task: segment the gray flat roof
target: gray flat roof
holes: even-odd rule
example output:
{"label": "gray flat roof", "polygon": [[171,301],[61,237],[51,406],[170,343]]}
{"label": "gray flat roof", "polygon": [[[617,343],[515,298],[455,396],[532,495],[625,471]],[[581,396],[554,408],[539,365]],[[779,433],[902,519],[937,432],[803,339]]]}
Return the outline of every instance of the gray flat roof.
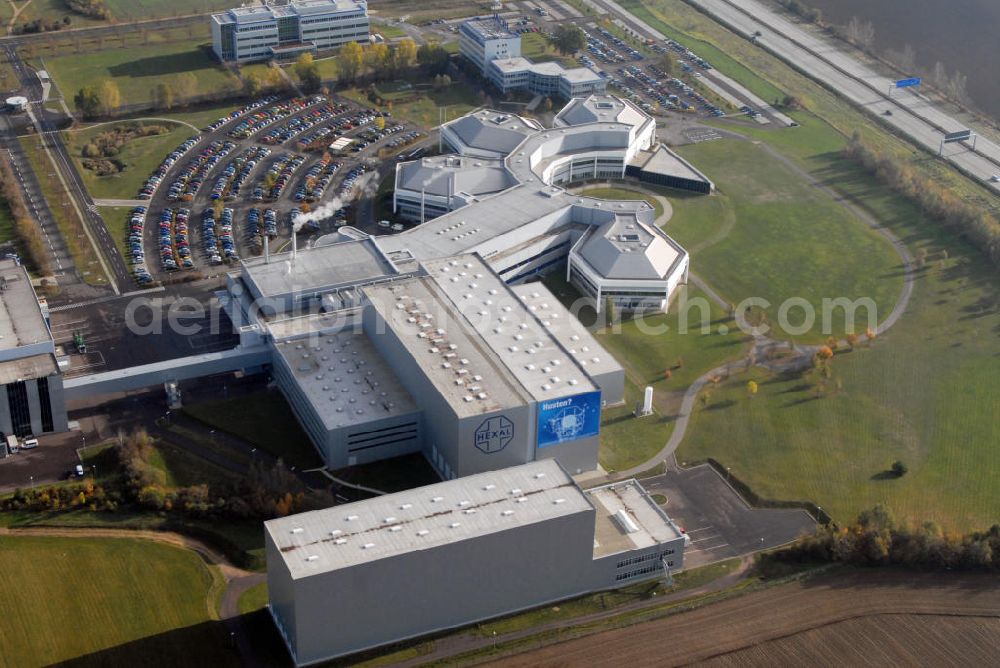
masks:
{"label": "gray flat roof", "polygon": [[403,163],[397,166],[396,190],[402,189],[419,192],[423,189],[425,193],[444,197],[461,193],[472,195],[481,195],[499,192],[516,184],[516,180],[506,169],[502,160],[480,159],[450,155],[427,158],[416,161]]}
{"label": "gray flat roof", "polygon": [[529,307],[536,307],[535,314],[547,330],[591,377],[623,369],[615,358],[608,352],[576,317],[540,282],[534,282],[511,286],[511,290]]}
{"label": "gray flat roof", "polygon": [[493,18],[479,18],[466,21],[462,25],[473,31],[485,40],[510,39],[520,39],[520,36],[512,32],[502,23]]}
{"label": "gray flat roof", "polygon": [[[267,521],[264,525],[294,580],[420,550],[424,550],[576,514],[594,512],[587,497],[555,461],[547,459],[505,469],[469,476],[358,502]],[[516,555],[516,546],[511,545],[512,555]]]}
{"label": "gray flat roof", "polygon": [[586,490],[585,494],[596,510],[595,525],[594,558],[623,552],[647,548],[679,538],[683,534],[636,480],[632,479]]}
{"label": "gray flat roof", "polygon": [[365,295],[382,318],[396,334],[437,390],[460,418],[526,404],[529,397],[509,374],[503,363],[467,324],[435,282],[425,277],[390,282],[364,289]]}
{"label": "gray flat roof", "polygon": [[541,127],[535,122],[507,112],[485,109],[472,112],[447,123],[443,126],[456,135],[466,146],[505,155],[514,149],[527,137],[539,131]]}
{"label": "gray flat roof", "polygon": [[2,260],[0,264],[0,351],[53,340],[45,321],[27,271],[12,260]]}
{"label": "gray flat roof", "polygon": [[683,249],[667,235],[653,225],[645,224],[629,218],[618,217],[597,229],[589,230],[575,249],[579,256],[603,278],[615,280],[665,280],[679,261],[686,255]]}
{"label": "gray flat roof", "polygon": [[701,172],[688,162],[665,146],[660,144],[653,150],[638,153],[631,163],[639,166],[644,171],[653,173],[699,181],[711,184],[707,176]]}
{"label": "gray flat roof", "polygon": [[467,254],[455,257],[423,262],[428,273],[484,342],[502,361],[512,375],[536,401],[543,401],[593,391],[597,389],[572,357],[545,328],[536,316],[539,306],[523,302],[486,264],[478,255]]}
{"label": "gray flat roof", "polygon": [[272,253],[268,263],[263,257],[241,260],[244,279],[256,286],[264,298],[320,290],[334,289],[392,276],[398,273],[393,264],[384,256],[370,238],[356,241],[349,241],[307,249],[300,249],[294,257],[291,252]]}
{"label": "gray flat roof", "polygon": [[245,24],[270,21],[282,16],[299,15],[332,14],[363,10],[368,11],[365,3],[354,0],[294,0],[287,5],[277,6],[269,6],[255,5],[233,8],[225,12],[213,14],[212,19],[221,24],[232,23]]}
{"label": "gray flat roof", "polygon": [[627,101],[609,94],[596,94],[585,98],[573,98],[557,115],[555,119],[556,125],[563,124],[572,126],[605,121],[619,122],[638,128],[653,119]]}
{"label": "gray flat roof", "polygon": [[417,411],[417,407],[394,373],[362,331],[344,330],[336,333],[318,333],[314,336],[277,343],[274,348],[286,361],[299,387],[328,430]]}
{"label": "gray flat roof", "polygon": [[41,354],[8,361],[0,362],[0,385],[5,385],[16,382],[41,378],[53,375],[59,371],[53,354]]}

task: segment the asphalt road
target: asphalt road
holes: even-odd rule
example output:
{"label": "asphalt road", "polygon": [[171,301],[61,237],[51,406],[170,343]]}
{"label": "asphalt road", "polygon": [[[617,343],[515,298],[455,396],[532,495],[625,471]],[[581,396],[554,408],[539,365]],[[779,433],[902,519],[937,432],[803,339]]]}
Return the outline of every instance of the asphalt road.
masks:
{"label": "asphalt road", "polygon": [[[760,31],[759,44],[809,76],[838,91],[841,95],[867,110],[932,152],[937,153],[943,133],[966,129],[965,125],[947,114],[913,89],[895,90],[889,98],[891,80],[873,71],[831,43],[820,39],[777,14],[755,0],[740,0],[739,4],[729,0],[691,0],[694,4],[739,34],[748,36]],[[988,181],[992,175],[1000,173],[1000,145],[979,136],[974,152],[970,142],[946,145],[944,153],[946,159],[999,192],[1000,184]],[[883,114],[890,109],[891,115]]]}
{"label": "asphalt road", "polygon": [[783,545],[815,529],[815,521],[802,509],[755,509],[747,505],[711,466],[707,464],[686,469],[673,469],[664,474],[642,480],[642,485],[652,494],[662,494],[668,499],[664,510],[691,538],[691,545],[685,550],[684,565],[686,569]]}
{"label": "asphalt road", "polygon": [[102,266],[106,271],[116,293],[132,285],[130,274],[102,218],[98,215],[94,204],[70,158],[59,132],[42,103],[43,93],[41,83],[36,74],[23,63],[13,46],[7,45],[5,49],[9,61],[21,83],[21,92],[28,98],[31,111],[49,149],[55,158],[57,167],[67,184],[70,196],[74,201],[93,240],[96,252],[102,256],[104,261]]}

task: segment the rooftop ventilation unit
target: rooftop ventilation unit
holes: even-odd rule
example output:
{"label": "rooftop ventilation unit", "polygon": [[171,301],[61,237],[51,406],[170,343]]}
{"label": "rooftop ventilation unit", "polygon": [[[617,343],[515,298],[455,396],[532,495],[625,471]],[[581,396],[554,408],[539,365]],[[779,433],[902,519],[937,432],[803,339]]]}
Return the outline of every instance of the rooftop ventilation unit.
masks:
{"label": "rooftop ventilation unit", "polygon": [[625,532],[630,534],[638,532],[639,528],[624,509],[618,509],[614,515],[615,518]]}

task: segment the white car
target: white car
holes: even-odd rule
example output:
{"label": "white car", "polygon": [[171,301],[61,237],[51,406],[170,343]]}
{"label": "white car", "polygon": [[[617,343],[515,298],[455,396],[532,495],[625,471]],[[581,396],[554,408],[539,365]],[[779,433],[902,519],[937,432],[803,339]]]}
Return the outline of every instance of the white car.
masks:
{"label": "white car", "polygon": [[1000,182],[1000,174],[993,174],[990,178],[991,183],[992,182]]}

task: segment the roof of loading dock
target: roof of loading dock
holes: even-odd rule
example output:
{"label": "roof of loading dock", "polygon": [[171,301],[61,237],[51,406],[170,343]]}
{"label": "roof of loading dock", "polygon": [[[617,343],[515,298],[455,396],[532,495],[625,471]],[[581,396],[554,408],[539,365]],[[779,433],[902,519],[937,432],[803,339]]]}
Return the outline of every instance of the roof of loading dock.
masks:
{"label": "roof of loading dock", "polygon": [[596,508],[594,554],[595,558],[626,551],[646,548],[681,537],[681,532],[645,491],[635,479],[586,490],[585,494]]}
{"label": "roof of loading dock", "polygon": [[593,508],[585,495],[555,460],[547,459],[501,470],[468,476],[403,492],[265,522],[265,529],[277,546],[293,580],[473,538],[580,513],[592,512]]}

